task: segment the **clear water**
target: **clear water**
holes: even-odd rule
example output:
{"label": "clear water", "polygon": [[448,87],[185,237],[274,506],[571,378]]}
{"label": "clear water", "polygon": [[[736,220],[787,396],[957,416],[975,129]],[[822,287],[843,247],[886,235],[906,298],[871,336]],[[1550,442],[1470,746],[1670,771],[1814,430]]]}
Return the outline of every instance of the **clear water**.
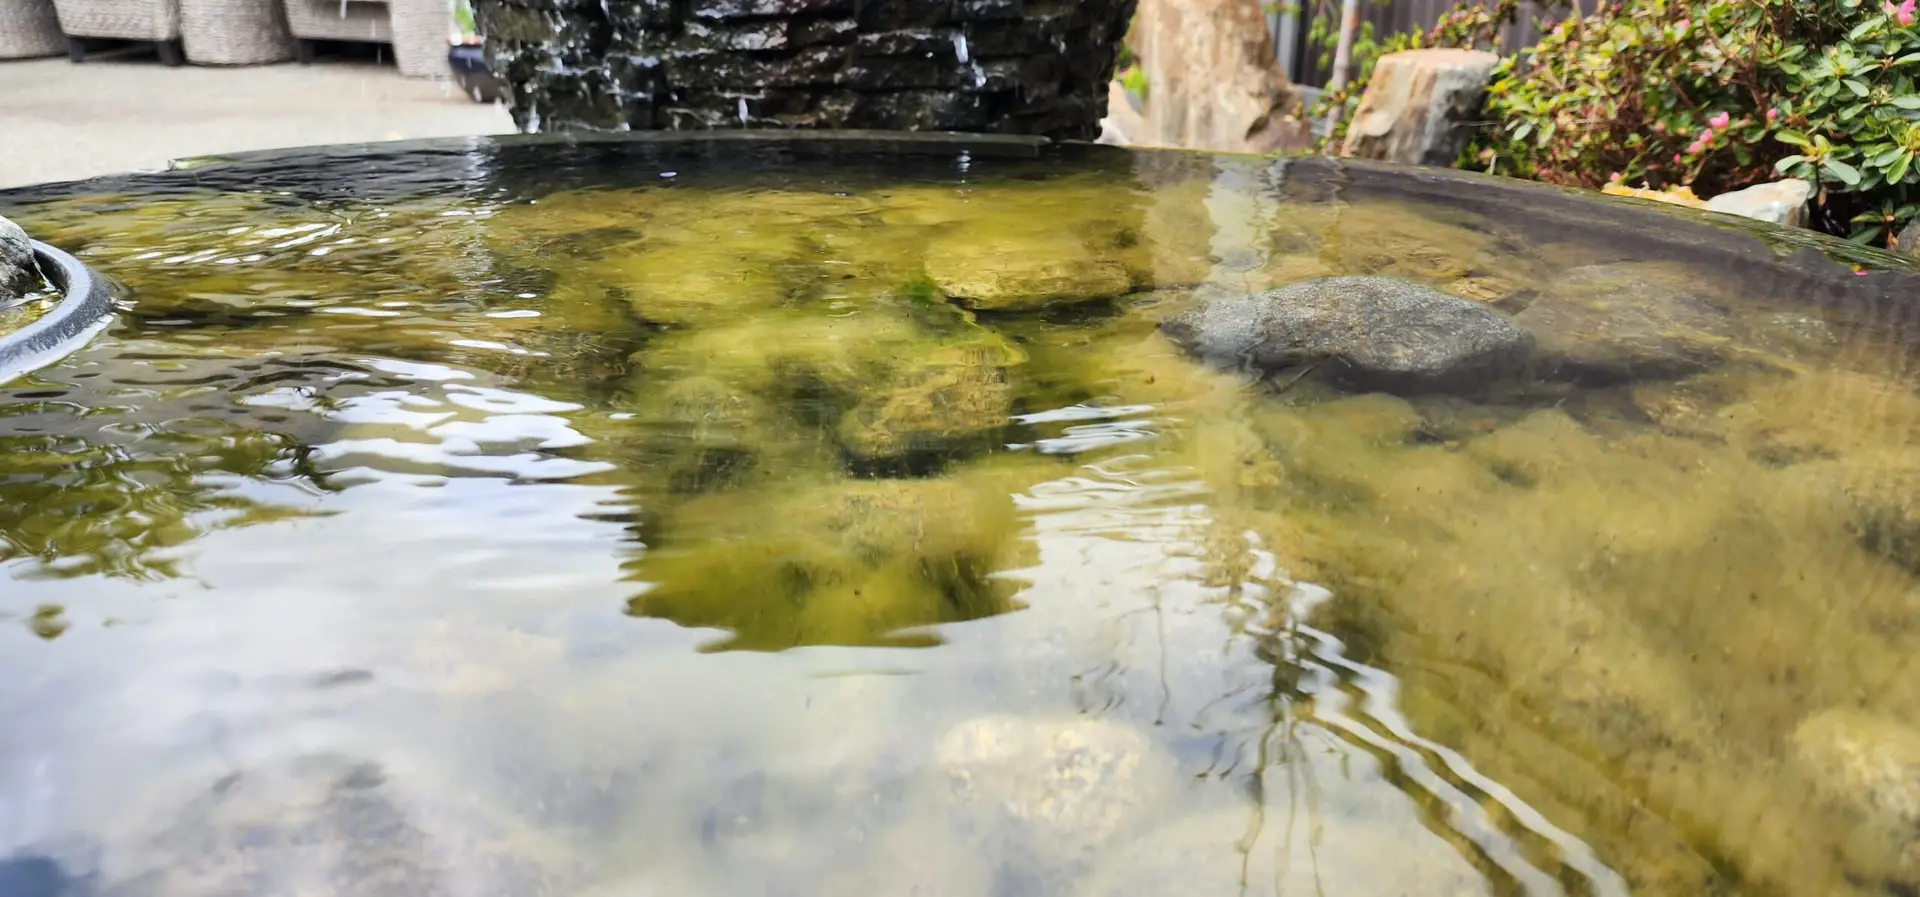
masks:
{"label": "clear water", "polygon": [[[290,160],[4,197],[15,220],[127,286],[114,329],[61,364],[0,389],[0,895],[153,895],[1306,895],[1912,894],[1920,882],[1920,583],[1913,570],[1920,399],[1912,313],[1859,291],[1908,281],[1776,253],[1753,238],[1619,205],[1506,216],[1312,164],[1076,148],[1029,158],[614,147],[519,147]],[[1310,378],[1258,381],[1188,361],[1155,330],[1200,285],[1239,291],[1345,271],[1409,277],[1512,311],[1570,267],[1651,261],[1656,279],[1709,294],[1733,322],[1721,364],[1681,380],[1530,388],[1490,401],[1343,394]],[[1108,301],[976,313],[946,299],[1010,272],[1129,291]]]}

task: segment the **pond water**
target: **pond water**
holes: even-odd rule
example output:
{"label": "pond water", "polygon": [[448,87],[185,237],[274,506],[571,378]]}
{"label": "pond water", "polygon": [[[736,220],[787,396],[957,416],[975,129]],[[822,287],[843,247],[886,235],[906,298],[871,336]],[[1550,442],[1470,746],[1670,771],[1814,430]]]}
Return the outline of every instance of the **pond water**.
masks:
{"label": "pond water", "polygon": [[[506,141],[258,157],[179,172],[0,194],[0,211],[126,286],[116,325],[64,362],[0,387],[0,891],[8,897],[875,895],[1912,895],[1920,885],[1920,343],[1912,276],[1816,240],[1712,227],[1676,213],[1476,180],[1316,162],[985,143],[966,148]],[[1159,332],[1161,320],[1213,298],[1334,274],[1376,274],[1434,286],[1574,344],[1558,372],[1458,394],[1363,392],[1310,368],[1264,377],[1196,362]],[[1570,296],[1609,317],[1553,329]]]}

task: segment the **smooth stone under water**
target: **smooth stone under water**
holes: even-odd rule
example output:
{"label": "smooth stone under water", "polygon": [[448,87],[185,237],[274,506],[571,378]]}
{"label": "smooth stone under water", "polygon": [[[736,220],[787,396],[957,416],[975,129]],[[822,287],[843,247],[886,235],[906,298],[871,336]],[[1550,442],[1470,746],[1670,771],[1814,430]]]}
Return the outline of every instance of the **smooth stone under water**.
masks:
{"label": "smooth stone under water", "polygon": [[[1013,156],[986,146],[643,139],[478,141],[266,155],[167,173],[0,193],[0,210],[129,287],[114,327],[65,361],[0,388],[0,758],[0,894],[67,897],[815,895],[1231,894],[1902,897],[1916,889],[1920,624],[1911,458],[1920,430],[1914,278],[1859,250],[1783,232],[1749,232],[1487,179],[1336,163],[1060,146]],[[1358,275],[1538,341],[1526,366],[1402,396],[1326,372],[1261,378],[1200,363],[1160,329],[1210,302]]]}

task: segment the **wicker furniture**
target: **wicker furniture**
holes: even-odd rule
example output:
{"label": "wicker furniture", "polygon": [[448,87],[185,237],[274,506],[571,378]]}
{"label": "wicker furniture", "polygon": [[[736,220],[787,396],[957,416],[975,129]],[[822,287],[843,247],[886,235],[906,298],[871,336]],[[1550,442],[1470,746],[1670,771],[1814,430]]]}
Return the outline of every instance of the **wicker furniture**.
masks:
{"label": "wicker furniture", "polygon": [[84,38],[107,38],[154,43],[164,64],[179,65],[185,60],[180,46],[180,25],[178,0],[53,0],[61,28],[67,37],[70,58],[77,62],[85,56]]}
{"label": "wicker furniture", "polygon": [[0,0],[0,58],[21,58],[56,55],[66,46],[51,0]]}
{"label": "wicker furniture", "polygon": [[312,61],[312,41],[327,40],[385,43],[393,45],[395,59],[402,74],[411,77],[448,77],[448,35],[451,24],[451,8],[447,0],[284,0],[288,21],[294,36],[299,40],[301,61]]}
{"label": "wicker furniture", "polygon": [[284,13],[278,0],[179,0],[181,37],[187,59],[195,64],[240,65],[281,62],[294,58],[295,44],[284,20]]}

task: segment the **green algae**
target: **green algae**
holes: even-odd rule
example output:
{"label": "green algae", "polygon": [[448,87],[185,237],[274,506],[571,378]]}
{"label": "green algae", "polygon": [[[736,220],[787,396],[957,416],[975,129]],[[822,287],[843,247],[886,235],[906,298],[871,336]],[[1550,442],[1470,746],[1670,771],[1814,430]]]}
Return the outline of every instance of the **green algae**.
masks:
{"label": "green algae", "polygon": [[[1301,883],[1314,856],[1353,885],[1501,895],[1525,890],[1482,843],[1501,838],[1575,894],[1611,893],[1574,868],[1566,843],[1584,844],[1637,894],[1877,895],[1916,887],[1911,723],[1920,717],[1913,446],[1920,443],[1920,395],[1908,352],[1875,328],[1711,290],[1731,310],[1704,370],[1598,388],[1544,387],[1496,402],[1338,394],[1312,381],[1260,384],[1193,364],[1154,329],[1201,282],[1247,289],[1339,272],[1402,276],[1520,313],[1566,268],[1610,260],[1411,203],[1296,203],[1191,178],[1142,185],[1067,173],[1052,178],[851,188],[574,187],[510,199],[426,198],[384,204],[214,193],[141,202],[101,197],[32,207],[17,217],[129,284],[135,304],[95,349],[20,386],[0,412],[0,531],[10,584],[0,612],[66,647],[90,635],[85,602],[40,615],[39,581],[189,583],[223,530],[285,531],[352,505],[387,476],[441,490],[463,477],[504,476],[539,495],[542,464],[569,463],[563,483],[614,490],[620,623],[672,622],[708,651],[919,647],[928,682],[848,701],[859,746],[911,737],[944,701],[974,712],[1059,710],[1032,695],[1066,691],[1086,714],[1116,707],[1181,751],[1197,797],[1115,821],[1054,871],[1082,893],[1134,893],[1204,864],[1204,881]],[[615,767],[618,695],[648,678],[572,693],[567,647],[493,619],[484,628],[447,625],[414,649],[466,658],[432,694],[449,701],[518,698],[522,670],[558,668],[552,739],[587,738],[594,761]],[[1260,659],[1189,652],[1211,691],[1172,736],[1137,708],[1175,699],[1115,685],[1118,653],[1040,666],[1069,634],[1149,617],[1195,627]],[[898,866],[923,859],[977,888],[995,873],[925,795],[823,863],[822,881],[900,884]],[[1393,712],[1506,793],[1477,783],[1394,729],[1361,678],[1310,669],[1298,642],[1304,624],[1341,640],[1345,658],[1394,678]],[[1289,835],[1239,764],[1324,777],[1317,838]],[[769,827],[767,854],[791,860],[814,805],[701,823],[715,832]],[[655,657],[641,671],[696,691],[735,670]],[[1277,598],[1279,578],[1325,585],[1334,597],[1300,620]],[[1490,819],[1476,842],[1429,777],[1451,784]],[[1321,754],[1265,754],[1280,723],[1312,732]],[[484,607],[482,583],[448,582],[430,607]],[[1257,703],[1221,682],[1250,667],[1269,677]],[[664,804],[692,814],[724,802],[689,785]],[[920,792],[874,774],[845,786],[864,795]],[[719,763],[696,730],[668,757]],[[1649,279],[1649,289],[1696,287],[1683,267]],[[1174,541],[1164,566],[1111,572]],[[1411,841],[1405,861],[1369,870],[1368,857]],[[1262,745],[1258,760],[1219,759],[1238,738]],[[297,586],[302,570],[259,572],[272,589]],[[1391,812],[1357,798],[1373,787],[1392,793]],[[1035,587],[1051,571],[1085,590]],[[1075,537],[1120,545],[1100,560]],[[1085,617],[1039,623],[1063,604]],[[1180,604],[1208,588],[1232,598]]]}

